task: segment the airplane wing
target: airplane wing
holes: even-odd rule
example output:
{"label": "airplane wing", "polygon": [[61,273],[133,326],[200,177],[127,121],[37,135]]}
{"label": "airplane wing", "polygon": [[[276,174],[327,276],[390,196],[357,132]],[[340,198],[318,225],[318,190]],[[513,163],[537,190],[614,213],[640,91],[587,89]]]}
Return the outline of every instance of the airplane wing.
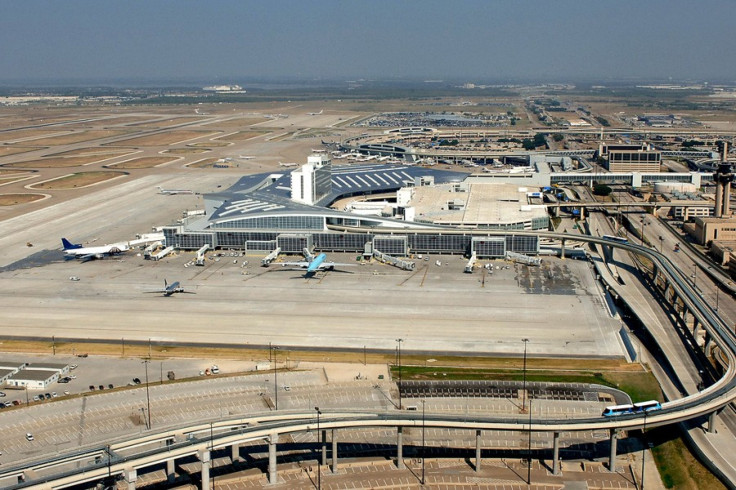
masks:
{"label": "airplane wing", "polygon": [[328,262],[324,262],[320,265],[325,268],[331,268],[336,266],[343,267],[352,267],[357,265],[358,264],[348,263],[344,263]]}

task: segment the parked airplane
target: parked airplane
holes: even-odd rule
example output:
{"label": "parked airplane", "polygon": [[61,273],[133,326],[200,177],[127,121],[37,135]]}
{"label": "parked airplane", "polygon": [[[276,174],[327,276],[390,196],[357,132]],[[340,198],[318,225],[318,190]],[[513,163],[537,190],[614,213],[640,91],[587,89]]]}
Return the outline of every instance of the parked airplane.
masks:
{"label": "parked airplane", "polygon": [[119,254],[129,249],[129,246],[125,243],[119,243],[108,245],[93,247],[84,247],[80,244],[74,244],[70,242],[65,238],[62,238],[62,243],[65,254],[70,258],[78,258],[84,261],[95,259],[101,259],[113,255]]}
{"label": "parked airplane", "polygon": [[306,113],[311,116],[321,115],[323,113],[323,109],[318,112],[312,112]]}
{"label": "parked airplane", "polygon": [[180,194],[193,194],[193,190],[179,189],[164,189],[160,186],[156,186],[159,191],[159,194],[171,195]]}
{"label": "parked airplane", "polygon": [[243,155],[239,155],[238,159],[239,158],[241,159],[248,160],[255,159],[256,157],[255,156]]}
{"label": "parked airplane", "polygon": [[285,163],[283,162],[279,162],[279,165],[282,167],[296,167],[300,164],[293,162],[289,162]]}
{"label": "parked airplane", "polygon": [[167,297],[177,293],[197,294],[190,291],[185,291],[183,287],[181,286],[179,281],[176,281],[170,284],[168,284],[166,280],[164,282],[165,286],[163,289],[152,291],[145,291],[148,293],[161,293]]}
{"label": "parked airplane", "polygon": [[282,266],[292,266],[306,269],[305,276],[306,277],[313,275],[318,271],[325,270],[334,270],[335,266],[355,266],[355,264],[337,263],[336,262],[326,261],[327,257],[325,253],[321,253],[315,257],[306,248],[302,251],[306,259],[304,261],[286,262],[281,263]]}

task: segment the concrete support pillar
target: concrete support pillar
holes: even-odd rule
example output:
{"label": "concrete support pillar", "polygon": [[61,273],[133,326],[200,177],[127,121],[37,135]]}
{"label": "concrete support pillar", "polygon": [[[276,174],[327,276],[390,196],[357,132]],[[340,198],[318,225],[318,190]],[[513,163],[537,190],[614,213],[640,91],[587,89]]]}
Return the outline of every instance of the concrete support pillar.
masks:
{"label": "concrete support pillar", "polygon": [[481,430],[477,428],[476,433],[476,440],[475,463],[475,471],[479,473],[481,466]]}
{"label": "concrete support pillar", "polygon": [[137,476],[137,472],[135,468],[129,468],[124,470],[124,478],[127,485],[128,490],[135,490],[136,486]]}
{"label": "concrete support pillar", "polygon": [[397,429],[397,469],[405,469],[403,458],[403,427],[399,426]]}
{"label": "concrete support pillar", "polygon": [[715,426],[717,418],[717,411],[716,411],[709,413],[708,422],[708,427],[707,429],[708,433],[714,433],[716,432],[716,428]]}
{"label": "concrete support pillar", "polygon": [[176,478],[175,469],[175,461],[176,460],[172,459],[171,460],[167,460],[166,465],[166,469],[167,479],[168,483],[172,483],[174,482]]}
{"label": "concrete support pillar", "polygon": [[269,449],[269,484],[275,484],[278,482],[277,465],[277,461],[276,452],[279,435],[276,433],[270,435],[268,439]]}
{"label": "concrete support pillar", "polygon": [[614,429],[615,430],[611,430],[610,437],[610,444],[609,467],[609,472],[616,472],[616,463],[617,443],[617,439],[618,431]]}
{"label": "concrete support pillar", "polygon": [[321,465],[326,465],[327,463],[327,455],[326,438],[327,440],[326,434],[326,430],[323,429],[321,432]]}
{"label": "concrete support pillar", "polygon": [[559,437],[560,436],[559,432],[553,432],[553,457],[552,463],[553,475],[559,475]]}
{"label": "concrete support pillar", "polygon": [[567,240],[563,239],[561,241],[561,259],[564,259],[566,254],[566,241]]}
{"label": "concrete support pillar", "polygon": [[333,474],[337,472],[338,452],[338,448],[337,429],[332,429],[331,435],[332,449],[331,453],[332,463],[332,470]]}
{"label": "concrete support pillar", "polygon": [[210,476],[211,454],[209,450],[202,450],[198,452],[198,457],[201,462],[201,490],[210,490]]}

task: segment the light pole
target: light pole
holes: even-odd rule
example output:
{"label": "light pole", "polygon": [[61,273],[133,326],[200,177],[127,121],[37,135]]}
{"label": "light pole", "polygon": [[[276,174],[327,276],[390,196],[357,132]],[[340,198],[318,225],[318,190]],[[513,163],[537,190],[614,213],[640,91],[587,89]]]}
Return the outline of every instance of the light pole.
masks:
{"label": "light pole", "polygon": [[646,222],[645,224],[645,219],[642,217],[640,221],[641,223],[641,245],[643,246],[645,245],[644,228],[647,224]]}
{"label": "light pole", "polygon": [[[277,369],[276,354],[274,351],[273,355],[274,365],[274,398],[275,410],[278,410],[278,392],[277,373]],[[280,348],[274,345],[273,349],[275,350],[279,350]]]}
{"label": "light pole", "polygon": [[402,410],[402,396],[401,392],[402,386],[402,376],[401,353],[401,344],[404,340],[401,338],[396,339],[398,347],[398,359],[399,381],[398,389],[399,393],[399,409]]}
{"label": "light pole", "polygon": [[151,420],[150,397],[149,387],[148,368],[148,364],[151,360],[147,359],[143,361],[145,368],[146,392],[148,416],[147,414],[148,426],[149,431],[151,427]]}
{"label": "light pole", "polygon": [[524,342],[523,368],[523,387],[522,392],[523,398],[521,411],[524,412],[526,408],[526,373],[527,351],[527,344],[530,340],[527,338],[523,338],[521,342]]}
{"label": "light pole", "polygon": [[422,399],[422,456],[421,479],[421,484],[424,485],[425,483],[425,424],[425,399]]}
{"label": "light pole", "polygon": [[646,419],[647,413],[645,409],[644,413],[644,423],[642,431],[642,458],[641,481],[641,490],[645,489],[644,488],[645,464],[645,456],[646,440],[645,436],[646,424]]}
{"label": "light pole", "polygon": [[532,461],[531,440],[531,436],[532,432],[531,428],[532,424],[532,400],[530,396],[529,403],[530,401],[529,412],[529,420],[528,443],[528,456],[527,465],[528,469],[527,476],[527,484],[531,486],[531,467]]}
{"label": "light pole", "polygon": [[660,245],[660,253],[664,252],[663,251],[663,242],[664,238],[660,235],[659,237]]}
{"label": "light pole", "polygon": [[[316,412],[317,416],[317,441],[320,448],[321,448],[321,441],[320,422],[320,418],[321,412],[319,408],[315,406],[314,408]],[[318,490],[321,490],[321,450],[317,457],[317,464],[318,486]]]}

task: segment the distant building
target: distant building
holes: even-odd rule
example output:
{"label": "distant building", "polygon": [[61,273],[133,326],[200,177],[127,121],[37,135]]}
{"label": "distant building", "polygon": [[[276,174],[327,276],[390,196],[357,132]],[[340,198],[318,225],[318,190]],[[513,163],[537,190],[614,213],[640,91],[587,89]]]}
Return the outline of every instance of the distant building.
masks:
{"label": "distant building", "polygon": [[661,151],[653,149],[648,144],[636,145],[608,145],[602,143],[599,147],[599,156],[603,157],[605,167],[611,172],[660,172],[661,166]]}
{"label": "distant building", "polygon": [[707,245],[716,240],[723,241],[736,241],[736,219],[732,218],[696,218],[693,223],[684,223],[683,230],[693,237],[700,245]]}
{"label": "distant building", "polygon": [[237,85],[218,85],[212,86],[203,87],[202,91],[210,91],[218,93],[244,93],[246,92],[241,86]]}

